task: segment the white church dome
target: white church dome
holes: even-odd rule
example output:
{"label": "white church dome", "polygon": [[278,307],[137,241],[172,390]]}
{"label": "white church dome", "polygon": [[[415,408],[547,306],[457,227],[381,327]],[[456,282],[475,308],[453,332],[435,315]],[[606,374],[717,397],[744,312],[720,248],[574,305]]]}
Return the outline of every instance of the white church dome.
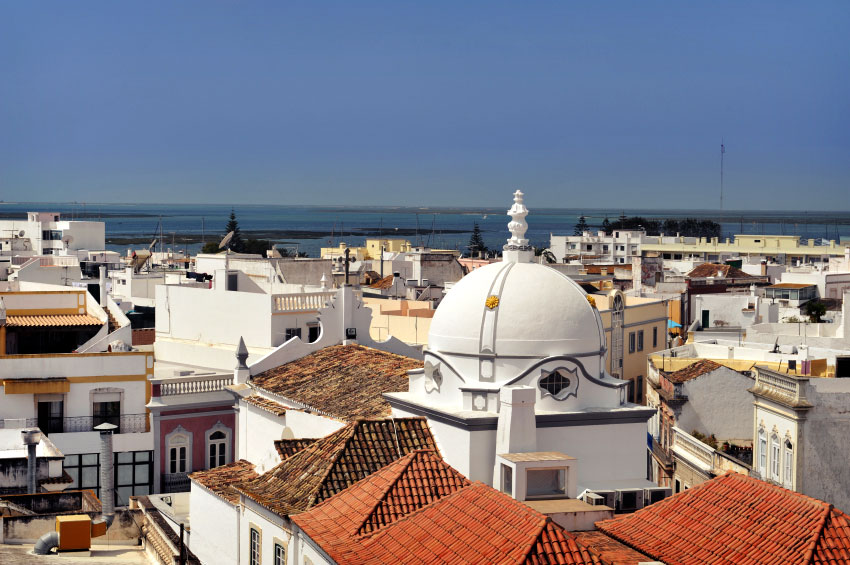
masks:
{"label": "white church dome", "polygon": [[477,269],[460,280],[447,294],[436,311],[431,324],[428,342],[428,350],[448,354],[473,355],[489,354],[540,358],[557,355],[598,356],[606,345],[598,314],[581,287],[571,279],[552,268],[534,263],[503,261]]}

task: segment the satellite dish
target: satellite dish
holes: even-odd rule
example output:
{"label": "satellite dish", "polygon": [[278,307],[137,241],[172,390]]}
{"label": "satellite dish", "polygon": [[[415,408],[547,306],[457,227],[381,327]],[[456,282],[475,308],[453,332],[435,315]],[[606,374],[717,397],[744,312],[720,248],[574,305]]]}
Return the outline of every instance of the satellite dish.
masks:
{"label": "satellite dish", "polygon": [[25,233],[25,231],[24,230],[20,230],[18,233],[18,237],[24,237]]}
{"label": "satellite dish", "polygon": [[63,236],[62,240],[66,247],[70,245],[74,240],[74,237],[71,235],[67,235]]}
{"label": "satellite dish", "polygon": [[219,249],[223,249],[227,248],[227,247],[231,241],[234,235],[234,231],[231,231],[222,239],[219,245]]}

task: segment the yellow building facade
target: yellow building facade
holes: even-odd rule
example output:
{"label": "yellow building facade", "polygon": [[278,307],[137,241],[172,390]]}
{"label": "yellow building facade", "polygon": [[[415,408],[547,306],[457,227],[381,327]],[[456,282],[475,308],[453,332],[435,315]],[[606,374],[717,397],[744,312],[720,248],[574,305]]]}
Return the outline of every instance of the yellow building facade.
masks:
{"label": "yellow building facade", "polygon": [[[786,262],[798,260],[806,262],[814,258],[823,258],[844,256],[846,246],[838,244],[832,239],[827,245],[815,245],[815,239],[808,239],[805,244],[801,244],[798,236],[786,235],[735,235],[734,239],[670,237],[648,237],[641,244],[641,253],[660,252],[665,259],[685,258],[711,260],[716,260],[722,255],[757,256],[776,260],[783,256]],[[668,258],[665,254],[672,254]]]}
{"label": "yellow building facade", "polygon": [[367,238],[364,246],[350,246],[342,241],[337,247],[325,247],[321,248],[321,257],[324,259],[333,259],[344,255],[346,249],[349,249],[350,259],[358,261],[367,260],[380,259],[382,249],[387,252],[394,253],[399,253],[410,252],[412,248],[412,244],[409,240],[397,238]]}

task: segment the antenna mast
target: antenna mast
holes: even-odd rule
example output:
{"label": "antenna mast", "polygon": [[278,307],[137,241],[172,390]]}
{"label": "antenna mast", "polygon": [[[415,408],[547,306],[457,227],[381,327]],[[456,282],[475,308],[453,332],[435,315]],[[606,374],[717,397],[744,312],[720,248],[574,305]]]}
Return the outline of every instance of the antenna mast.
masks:
{"label": "antenna mast", "polygon": [[720,153],[720,210],[723,210],[723,203],[724,165],[725,146],[722,138],[721,142]]}

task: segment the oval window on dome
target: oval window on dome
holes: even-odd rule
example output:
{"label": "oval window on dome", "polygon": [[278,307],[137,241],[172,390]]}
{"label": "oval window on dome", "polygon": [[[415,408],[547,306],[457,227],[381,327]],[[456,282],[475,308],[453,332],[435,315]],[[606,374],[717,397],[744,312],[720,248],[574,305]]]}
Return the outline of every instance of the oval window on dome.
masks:
{"label": "oval window on dome", "polygon": [[576,395],[577,383],[577,369],[558,368],[551,371],[543,371],[541,378],[538,382],[538,386],[543,390],[544,396],[550,395],[561,401],[571,395]]}

